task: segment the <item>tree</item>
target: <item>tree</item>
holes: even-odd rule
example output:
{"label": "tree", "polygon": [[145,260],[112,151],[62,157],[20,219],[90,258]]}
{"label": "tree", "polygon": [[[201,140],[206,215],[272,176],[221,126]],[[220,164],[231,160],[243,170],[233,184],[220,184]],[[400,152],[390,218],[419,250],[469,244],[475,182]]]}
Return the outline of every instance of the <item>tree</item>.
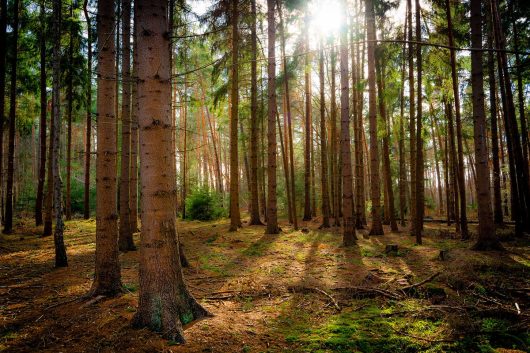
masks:
{"label": "tree", "polygon": [[119,259],[117,217],[117,202],[116,165],[117,153],[115,140],[116,136],[116,126],[115,103],[116,95],[115,86],[116,82],[115,61],[115,43],[113,39],[109,40],[109,33],[113,33],[115,24],[114,1],[99,1],[97,12],[98,60],[97,74],[98,78],[97,101],[97,149],[96,172],[96,245],[95,278],[89,295],[98,296],[96,295],[114,296],[122,292],[121,273]]}
{"label": "tree", "polygon": [[[422,46],[417,44],[416,49],[417,81],[417,106],[416,113],[417,113],[416,122],[416,179],[415,183],[416,193],[415,221],[413,230],[415,235],[417,244],[421,244],[422,242],[423,221],[424,211],[424,162],[423,158],[422,113]],[[416,11],[415,15],[416,23],[416,41],[421,43],[421,23],[420,19],[421,15],[421,9],[419,0],[415,0]]]}
{"label": "tree", "polygon": [[[479,50],[475,50],[471,52],[471,77],[472,93],[473,115],[473,123],[476,169],[477,176],[476,187],[478,206],[478,217],[479,221],[478,232],[478,239],[473,248],[479,250],[501,249],[502,247],[495,234],[495,230],[491,205],[491,196],[488,163],[488,153],[486,141],[486,123],[484,105],[483,70],[483,53]],[[471,44],[473,48],[482,48],[482,23],[481,0],[470,0],[471,14]]]}
{"label": "tree", "polygon": [[4,233],[8,234],[12,232],[13,220],[13,193],[14,171],[15,138],[16,119],[17,83],[17,68],[18,46],[19,18],[19,0],[15,0],[13,6],[13,21],[12,25],[13,31],[13,37],[12,46],[13,52],[11,60],[11,75],[10,98],[9,128],[8,137],[8,164],[6,190],[6,205],[5,214]]}
{"label": "tree", "polygon": [[407,37],[409,42],[408,47],[408,75],[409,97],[409,142],[410,164],[410,227],[411,235],[413,235],[415,231],[416,199],[417,198],[416,191],[416,122],[415,118],[416,110],[414,80],[414,47],[413,43],[412,10],[412,0],[407,0],[408,17],[408,32]]}
{"label": "tree", "polygon": [[55,227],[54,234],[55,256],[55,267],[66,267],[68,264],[65,246],[64,245],[63,235],[64,229],[62,203],[62,184],[59,167],[59,159],[61,128],[60,101],[60,80],[61,70],[60,66],[61,58],[61,50],[60,46],[61,32],[61,0],[53,0],[53,60],[52,75],[53,79],[52,88],[53,92],[52,97],[53,122],[55,134],[50,142],[53,147],[52,165],[54,184],[53,191],[54,199]]}
{"label": "tree", "polygon": [[289,174],[290,178],[290,189],[291,191],[288,197],[290,199],[292,216],[293,220],[294,228],[297,231],[298,227],[296,206],[295,189],[294,156],[293,140],[292,131],[291,106],[289,84],[289,78],[287,68],[287,63],[285,47],[285,29],[283,21],[282,9],[279,0],[277,4],[280,19],[282,58],[284,74],[285,104],[287,116],[287,133],[286,131],[287,148],[289,152],[289,162],[290,170]]}
{"label": "tree", "polygon": [[171,98],[169,45],[168,28],[167,1],[163,0],[150,1],[140,0],[136,3],[138,67],[138,104],[140,139],[141,177],[142,197],[141,201],[142,239],[142,246],[140,250],[139,305],[132,324],[137,327],[147,327],[161,333],[164,338],[184,343],[182,325],[201,318],[209,314],[193,297],[189,292],[184,281],[179,256],[178,238],[175,221],[176,202],[176,165],[169,162],[172,157],[170,102]]}
{"label": "tree", "polygon": [[365,0],[366,9],[367,35],[368,42],[367,47],[369,98],[369,125],[370,147],[370,178],[372,209],[372,222],[370,230],[370,235],[380,235],[384,234],[381,217],[380,202],[380,186],[379,165],[378,138],[377,121],[376,98],[375,48],[376,33],[375,30],[375,18],[373,0]]}
{"label": "tree", "polygon": [[[68,54],[67,62],[69,67],[67,75],[67,145],[66,168],[66,193],[65,212],[66,220],[71,220],[71,181],[72,139],[72,122],[73,100],[73,73],[71,69],[73,65],[73,57],[74,43],[73,41],[74,33],[72,29],[70,29],[69,37]],[[73,18],[73,12],[74,2],[70,6],[70,22]]]}
{"label": "tree", "polygon": [[330,228],[329,215],[329,211],[330,207],[329,202],[328,177],[328,168],[327,159],[328,159],[326,142],[327,134],[326,130],[325,107],[325,93],[324,70],[324,54],[323,43],[320,43],[319,68],[320,96],[320,131],[321,153],[320,151],[321,159],[321,169],[322,215],[323,218],[321,228]]}
{"label": "tree", "polygon": [[[3,166],[3,137],[4,133],[5,111],[5,91],[6,69],[6,54],[7,50],[6,39],[7,15],[7,0],[1,0],[0,5],[1,5],[0,22],[0,166]],[[3,167],[0,167],[0,186],[3,184]],[[0,208],[0,222],[3,222],[3,209]],[[3,198],[2,192],[0,188],[0,198]]]}
{"label": "tree", "polygon": [[232,34],[231,43],[232,47],[231,60],[231,78],[230,82],[231,92],[230,141],[230,226],[229,231],[236,231],[241,225],[241,220],[239,206],[239,174],[238,139],[238,121],[239,99],[239,72],[238,61],[239,49],[238,8],[239,2],[235,0],[231,2],[231,24]]}
{"label": "tree", "polygon": [[[460,106],[460,98],[458,84],[459,86],[456,65],[456,57],[454,48],[450,50],[451,75],[455,109],[456,131],[458,154],[458,163],[457,174],[458,188],[460,203],[460,225],[461,237],[464,241],[469,238],[467,223],[465,181],[464,174],[465,176],[463,157],[462,128]],[[448,30],[448,42],[450,47],[454,47],[453,31],[450,0],[446,0],[446,11]]]}
{"label": "tree", "polygon": [[[342,202],[343,224],[343,246],[353,246],[356,240],[354,216],[354,208],[352,174],[352,168],[349,124],[350,126],[349,101],[349,81],[347,37],[347,30],[345,19],[341,26],[340,35],[340,73],[341,95],[341,139],[340,143],[342,162],[342,178],[343,188]],[[344,7],[347,1],[342,1]]]}
{"label": "tree", "polygon": [[258,115],[257,88],[257,54],[256,11],[256,0],[251,0],[251,85],[251,107],[250,126],[251,130],[250,149],[250,218],[249,225],[262,225],[260,218],[260,214],[258,198]]}
{"label": "tree", "polygon": [[45,8],[45,1],[42,0],[40,4],[40,19],[41,23],[40,32],[40,48],[40,109],[39,132],[39,166],[37,192],[35,207],[35,220],[36,226],[42,225],[43,221],[42,212],[44,193],[44,186],[46,174],[46,127],[47,103],[46,80],[46,31]]}
{"label": "tree", "polygon": [[[303,220],[306,221],[311,220],[311,198],[310,194],[311,180],[311,86],[310,77],[311,73],[310,54],[306,53],[304,56],[304,81],[305,103],[305,110],[304,129],[305,133],[304,140],[305,144],[304,145],[304,213]],[[304,47],[306,52],[309,52],[309,7],[306,5],[304,17],[305,28],[304,33]]]}
{"label": "tree", "polygon": [[266,234],[279,234],[279,229],[277,219],[277,199],[276,190],[277,186],[276,173],[276,163],[277,145],[275,119],[276,117],[276,75],[275,38],[276,34],[275,13],[275,0],[267,0],[268,40],[268,128],[267,132],[268,148],[267,179],[268,183],[267,216],[267,223]]}
{"label": "tree", "polygon": [[131,141],[131,110],[130,106],[131,100],[130,50],[130,24],[131,4],[130,0],[122,0],[122,54],[122,111],[121,115],[122,125],[122,140],[121,163],[119,202],[120,206],[119,234],[118,241],[120,251],[136,250],[133,239],[133,233],[130,227],[130,172],[131,158],[130,153]]}
{"label": "tree", "polygon": [[92,30],[91,19],[88,10],[88,0],[84,0],[83,8],[86,22],[87,22],[87,55],[88,77],[86,92],[87,105],[86,120],[86,131],[85,154],[84,177],[84,219],[90,219],[90,175],[91,155],[92,123],[92,116],[91,112],[92,106]]}

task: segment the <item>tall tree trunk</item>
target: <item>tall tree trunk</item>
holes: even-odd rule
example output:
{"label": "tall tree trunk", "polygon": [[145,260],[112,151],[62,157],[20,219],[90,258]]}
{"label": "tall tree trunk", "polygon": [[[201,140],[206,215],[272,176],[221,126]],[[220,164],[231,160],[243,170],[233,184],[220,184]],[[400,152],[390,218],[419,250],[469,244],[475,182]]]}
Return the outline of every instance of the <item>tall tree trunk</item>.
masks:
{"label": "tall tree trunk", "polygon": [[296,206],[295,187],[294,158],[293,138],[292,125],[289,80],[287,69],[287,63],[285,47],[286,47],[285,40],[285,29],[283,21],[282,9],[279,0],[277,0],[277,3],[280,21],[280,28],[282,52],[282,58],[284,74],[285,101],[287,116],[287,133],[286,131],[287,149],[289,154],[290,176],[291,192],[288,196],[291,201],[292,214],[294,227],[295,231],[298,229],[297,214]]}
{"label": "tall tree trunk", "polygon": [[[46,127],[47,103],[46,80],[46,40],[45,0],[41,0],[40,7],[40,19],[41,23],[40,32],[40,107],[39,134],[39,163],[38,180],[35,210],[35,221],[37,227],[43,224],[43,217],[42,213],[44,193],[44,186],[46,174]],[[1,110],[0,114],[4,114]]]}
{"label": "tall tree trunk", "polygon": [[[331,55],[330,62],[331,68],[330,72],[331,78],[331,88],[330,103],[331,107],[330,116],[331,143],[330,162],[331,166],[330,170],[331,192],[331,203],[333,210],[332,215],[334,219],[334,226],[339,227],[340,225],[340,217],[341,213],[340,208],[340,199],[342,195],[339,194],[341,179],[339,163],[340,145],[340,137],[337,133],[337,115],[336,92],[336,52],[334,47],[332,47],[330,57]],[[356,93],[354,92],[353,96],[356,97]],[[352,59],[353,57],[353,48],[352,50]],[[352,66],[352,75],[354,71]],[[354,76],[351,80],[355,80]],[[355,84],[352,85],[354,88]]]}
{"label": "tall tree trunk", "polygon": [[15,135],[16,125],[16,98],[17,76],[18,44],[19,20],[19,0],[14,0],[13,8],[12,39],[12,49],[13,53],[11,59],[11,75],[10,98],[10,103],[8,145],[8,163],[6,193],[6,203],[5,216],[4,233],[8,234],[12,232],[13,220],[13,194],[14,172]]}
{"label": "tall tree trunk", "polygon": [[276,163],[277,145],[275,119],[276,111],[276,75],[275,38],[276,34],[275,13],[275,0],[267,0],[268,40],[268,131],[268,159],[267,170],[268,190],[267,213],[267,223],[266,234],[279,234],[279,229],[277,219],[277,200],[276,189],[277,185],[276,174]]}
{"label": "tall tree trunk", "polygon": [[[399,140],[398,144],[399,158],[399,192],[400,214],[400,223],[402,227],[406,225],[405,215],[406,213],[406,176],[405,153],[405,143],[404,112],[405,99],[404,92],[406,51],[406,44],[403,44],[402,54],[401,75],[400,102],[399,132]],[[409,12],[407,8],[406,13],[404,27],[403,38],[406,38],[408,27],[408,18]],[[410,6],[407,1],[407,7]]]}
{"label": "tall tree trunk", "polygon": [[3,173],[4,157],[3,159],[4,151],[4,137],[5,111],[5,91],[6,69],[6,57],[7,49],[6,38],[7,16],[8,9],[7,6],[7,0],[1,0],[0,5],[1,5],[0,22],[0,223],[3,223],[4,219],[3,199]]}
{"label": "tall tree trunk", "polygon": [[53,70],[52,74],[53,80],[52,88],[53,90],[53,121],[55,133],[51,142],[53,149],[52,165],[54,184],[54,200],[55,226],[54,235],[55,257],[55,267],[66,267],[68,263],[63,237],[64,227],[62,205],[62,184],[59,167],[61,127],[62,123],[60,113],[60,95],[61,73],[60,63],[61,61],[61,49],[60,45],[61,33],[61,6],[62,2],[59,0],[53,0]]}
{"label": "tall tree trunk", "polygon": [[410,227],[411,235],[415,234],[416,199],[417,198],[416,191],[416,121],[415,117],[416,113],[414,78],[414,46],[412,42],[413,40],[412,15],[412,4],[411,0],[407,0],[408,16],[408,39],[409,43],[408,50],[408,69],[409,103],[409,132],[410,136],[409,141],[410,163],[410,190],[411,194],[410,199]]}
{"label": "tall tree trunk", "polygon": [[232,38],[231,42],[232,46],[231,79],[230,85],[231,89],[230,132],[230,221],[229,231],[236,231],[241,225],[241,220],[239,206],[239,194],[238,139],[238,120],[239,98],[238,56],[239,50],[238,10],[238,1],[232,1],[231,18]]}
{"label": "tall tree trunk", "polygon": [[372,217],[372,223],[370,229],[370,235],[384,235],[381,217],[380,192],[379,158],[377,122],[376,82],[375,61],[375,44],[376,39],[375,20],[373,0],[365,0],[366,10],[367,32],[367,38],[368,42],[367,46],[368,74],[369,108],[370,157],[370,184],[372,207],[371,213]]}
{"label": "tall tree trunk", "polygon": [[86,135],[84,177],[84,219],[90,219],[90,175],[91,155],[92,123],[92,116],[91,112],[92,106],[92,42],[91,19],[88,10],[88,0],[84,0],[83,8],[88,30],[87,49],[88,81],[86,96],[87,101],[86,124]]}
{"label": "tall tree trunk", "polygon": [[[476,189],[478,201],[478,218],[479,222],[478,231],[478,240],[473,249],[480,250],[501,249],[502,247],[495,234],[495,230],[492,213],[488,161],[488,153],[486,143],[486,122],[484,106],[483,71],[482,51],[476,50],[471,52],[471,75],[474,135],[475,155],[477,174]],[[482,48],[482,25],[481,0],[470,0],[471,12],[471,44],[473,48]]]}
{"label": "tall tree trunk", "polygon": [[[490,111],[491,139],[491,145],[493,172],[493,212],[495,225],[500,226],[504,224],[502,208],[501,183],[501,175],[499,159],[499,143],[497,117],[497,94],[495,72],[494,52],[489,51],[487,60],[488,64],[489,93]],[[491,8],[487,10],[488,18],[488,36],[487,36],[489,48],[493,48],[493,30],[491,20]]]}
{"label": "tall tree trunk", "polygon": [[[342,162],[342,187],[343,191],[342,198],[343,228],[343,246],[351,246],[355,244],[356,240],[354,216],[353,184],[352,181],[352,167],[350,141],[350,136],[349,89],[348,47],[347,30],[345,20],[341,26],[340,35],[340,65],[341,103],[341,139],[340,143]],[[342,0],[342,5],[346,6],[346,1]]]}
{"label": "tall tree trunk", "polygon": [[[421,45],[416,45],[417,85],[417,115],[416,122],[417,126],[416,135],[416,181],[415,185],[416,189],[416,211],[414,232],[415,234],[417,244],[422,244],[423,216],[424,216],[424,168],[423,147],[422,124],[422,60]],[[416,41],[421,42],[421,24],[420,20],[421,12],[420,4],[419,0],[416,0],[416,11],[415,15],[416,19]]]}
{"label": "tall tree trunk", "polygon": [[[72,127],[73,94],[73,74],[72,70],[73,62],[73,49],[74,45],[73,38],[74,34],[72,30],[69,34],[68,61],[69,69],[68,67],[67,86],[67,142],[66,165],[66,191],[65,214],[66,220],[71,220],[71,173]],[[70,18],[73,19],[73,2],[70,6]]]}
{"label": "tall tree trunk", "polygon": [[256,21],[256,0],[251,0],[251,110],[250,123],[251,127],[250,152],[250,217],[249,225],[262,225],[260,218],[258,187],[258,126],[257,111],[258,107],[257,100],[257,44]]}
{"label": "tall tree trunk", "polygon": [[[289,170],[285,145],[284,144],[284,139],[282,131],[281,123],[280,122],[279,114],[277,111],[276,115],[280,144],[280,150],[282,158],[286,189],[288,195],[291,193],[290,186]],[[288,219],[290,223],[293,223],[293,217],[291,199],[292,198],[288,197],[287,198]]]}
{"label": "tall tree trunk", "polygon": [[138,71],[138,99],[140,124],[141,186],[143,191],[141,200],[142,220],[142,246],[140,250],[139,305],[132,323],[137,327],[147,327],[158,332],[162,332],[164,338],[184,343],[182,326],[209,314],[190,294],[183,279],[175,221],[176,205],[176,164],[171,160],[174,155],[171,143],[171,96],[169,48],[167,0],[146,1],[140,0],[137,3]]}
{"label": "tall tree trunk", "polygon": [[[462,240],[468,239],[469,235],[467,223],[467,208],[465,190],[465,174],[463,158],[462,133],[460,106],[460,101],[458,77],[456,67],[457,64],[455,50],[450,48],[450,58],[451,66],[452,84],[455,109],[456,133],[458,152],[458,188],[460,203],[460,227]],[[446,11],[448,30],[448,42],[450,47],[454,47],[454,44],[450,0],[446,0]]]}
{"label": "tall tree trunk", "polygon": [[305,98],[305,124],[304,128],[305,132],[304,159],[304,213],[303,220],[307,221],[311,220],[311,135],[311,85],[310,81],[311,69],[311,61],[309,51],[309,9],[306,4],[304,23],[305,23],[304,40],[304,46],[306,54],[304,57],[304,76]]}
{"label": "tall tree trunk", "polygon": [[384,83],[383,78],[385,74],[385,69],[384,58],[378,57],[376,63],[377,81],[379,108],[381,119],[384,125],[384,133],[382,150],[383,160],[383,172],[385,195],[385,218],[388,219],[392,232],[397,232],[398,229],[395,217],[394,202],[394,196],[392,182],[390,159],[390,132],[389,125],[384,97],[385,96],[384,89]]}
{"label": "tall tree trunk", "polygon": [[[438,196],[439,203],[438,214],[441,216],[444,208],[444,205],[442,193],[442,184],[439,163],[438,148],[435,134],[434,125],[434,120],[435,114],[433,106],[432,101],[429,102],[430,112],[430,119],[431,137],[433,144],[433,150],[435,166],[436,178],[436,185]],[[438,147],[441,148],[441,146]]]}
{"label": "tall tree trunk", "polygon": [[130,114],[131,118],[130,158],[130,159],[129,206],[130,212],[129,219],[130,223],[129,228],[132,233],[137,232],[138,228],[138,147],[138,141],[139,137],[138,132],[138,109],[137,82],[137,71],[138,67],[137,62],[137,57],[136,16],[136,5],[133,10],[134,16],[133,24],[134,24],[132,36],[133,40],[133,61],[131,83],[131,110]]}
{"label": "tall tree trunk", "polygon": [[451,180],[452,202],[454,212],[453,216],[455,220],[455,229],[457,233],[460,233],[460,225],[459,214],[458,207],[459,209],[458,196],[458,167],[456,147],[455,136],[454,132],[453,111],[449,103],[446,101],[444,96],[444,104],[446,112],[448,124],[448,134],[450,153],[449,152],[450,160]]}
{"label": "tall tree trunk", "polygon": [[328,178],[327,149],[326,142],[327,134],[326,130],[325,107],[325,93],[324,70],[324,55],[323,42],[320,43],[319,68],[320,98],[320,131],[321,153],[321,170],[322,216],[323,218],[321,228],[330,228],[329,215],[329,201]]}
{"label": "tall tree trunk", "polygon": [[99,295],[112,296],[119,294],[122,290],[118,242],[116,176],[116,165],[117,153],[115,137],[116,139],[117,120],[115,107],[116,93],[115,87],[116,83],[116,73],[115,68],[116,48],[114,40],[109,40],[109,33],[112,33],[115,25],[115,14],[113,2],[99,1],[98,5],[97,20],[97,34],[99,42],[97,74],[98,78],[97,101],[97,149],[96,172],[96,191],[97,195],[96,204],[96,247],[95,278],[89,295],[95,296]]}
{"label": "tall tree trunk", "polygon": [[[525,114],[525,106],[526,102],[522,75],[523,71],[519,51],[519,31],[515,17],[516,15],[513,8],[512,2],[508,0],[508,10],[512,17],[513,39],[513,45],[515,52],[515,60],[517,81],[518,103],[519,116],[521,129],[522,145],[522,150],[524,165],[529,166],[528,153],[529,146],[527,122]],[[518,1],[515,6],[520,7]]]}
{"label": "tall tree trunk", "polygon": [[[499,79],[503,104],[508,151],[510,159],[512,194],[512,198],[515,204],[512,208],[516,222],[516,233],[521,234],[523,230],[528,231],[530,227],[530,193],[529,184],[528,165],[525,165],[515,113],[515,109],[511,82],[508,69],[508,62],[506,52],[500,50],[497,55],[499,75]],[[501,25],[500,16],[498,10],[498,0],[491,0],[496,49],[503,50],[505,47],[505,40]]]}
{"label": "tall tree trunk", "polygon": [[133,239],[133,233],[130,227],[130,172],[131,158],[130,154],[131,140],[131,110],[130,106],[131,98],[130,50],[130,24],[131,4],[130,0],[122,0],[122,61],[121,65],[122,69],[122,104],[121,115],[122,127],[121,136],[122,140],[121,163],[119,201],[120,208],[119,233],[118,245],[121,251],[136,250]]}

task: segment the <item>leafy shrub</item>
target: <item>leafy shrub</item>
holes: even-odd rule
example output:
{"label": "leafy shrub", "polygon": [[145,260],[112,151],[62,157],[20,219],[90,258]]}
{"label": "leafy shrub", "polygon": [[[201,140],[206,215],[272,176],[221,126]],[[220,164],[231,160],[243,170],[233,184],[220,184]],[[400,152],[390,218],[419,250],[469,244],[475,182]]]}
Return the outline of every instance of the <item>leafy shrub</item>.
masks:
{"label": "leafy shrub", "polygon": [[222,206],[222,200],[221,196],[214,192],[213,192],[206,188],[198,188],[189,195],[186,200],[186,217],[187,219],[204,221],[217,219],[222,217],[226,214],[225,210]]}

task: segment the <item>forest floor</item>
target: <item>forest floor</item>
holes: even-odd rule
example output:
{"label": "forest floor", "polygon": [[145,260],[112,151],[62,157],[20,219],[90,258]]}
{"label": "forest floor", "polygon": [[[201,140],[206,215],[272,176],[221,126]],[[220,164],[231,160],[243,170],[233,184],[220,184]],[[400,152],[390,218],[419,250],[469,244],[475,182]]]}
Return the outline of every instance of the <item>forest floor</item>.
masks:
{"label": "forest floor", "polygon": [[[94,274],[95,219],[67,221],[65,238],[69,260],[69,268],[53,269],[53,238],[39,238],[39,230],[30,225],[30,220],[19,220],[16,234],[0,236],[0,351],[19,352],[42,351],[55,352],[407,352],[526,352],[530,346],[530,242],[526,239],[510,239],[511,229],[499,229],[506,252],[476,252],[469,249],[472,243],[454,239],[454,229],[435,223],[426,223],[424,245],[417,246],[405,230],[380,236],[367,237],[363,231],[358,232],[358,246],[350,248],[341,247],[341,234],[334,228],[318,230],[319,223],[315,221],[303,224],[298,232],[282,221],[283,232],[278,235],[265,235],[263,226],[245,226],[237,232],[228,233],[228,220],[213,222],[178,222],[178,229],[191,266],[183,271],[191,292],[215,316],[192,324],[185,329],[187,344],[179,345],[145,329],[137,330],[129,326],[138,302],[138,251],[120,254],[125,292],[121,297],[88,301],[81,298],[90,288]],[[398,252],[384,253],[387,244],[398,244]]]}

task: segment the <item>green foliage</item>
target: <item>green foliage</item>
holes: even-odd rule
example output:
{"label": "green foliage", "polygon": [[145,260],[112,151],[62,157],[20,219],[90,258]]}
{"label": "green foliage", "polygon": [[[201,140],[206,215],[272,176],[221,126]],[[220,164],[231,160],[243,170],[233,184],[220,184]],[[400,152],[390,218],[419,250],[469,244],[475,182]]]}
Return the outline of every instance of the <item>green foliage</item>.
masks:
{"label": "green foliage", "polygon": [[226,211],[222,206],[222,200],[220,195],[206,188],[196,188],[186,200],[186,213],[187,219],[204,221],[217,219],[226,216]]}

